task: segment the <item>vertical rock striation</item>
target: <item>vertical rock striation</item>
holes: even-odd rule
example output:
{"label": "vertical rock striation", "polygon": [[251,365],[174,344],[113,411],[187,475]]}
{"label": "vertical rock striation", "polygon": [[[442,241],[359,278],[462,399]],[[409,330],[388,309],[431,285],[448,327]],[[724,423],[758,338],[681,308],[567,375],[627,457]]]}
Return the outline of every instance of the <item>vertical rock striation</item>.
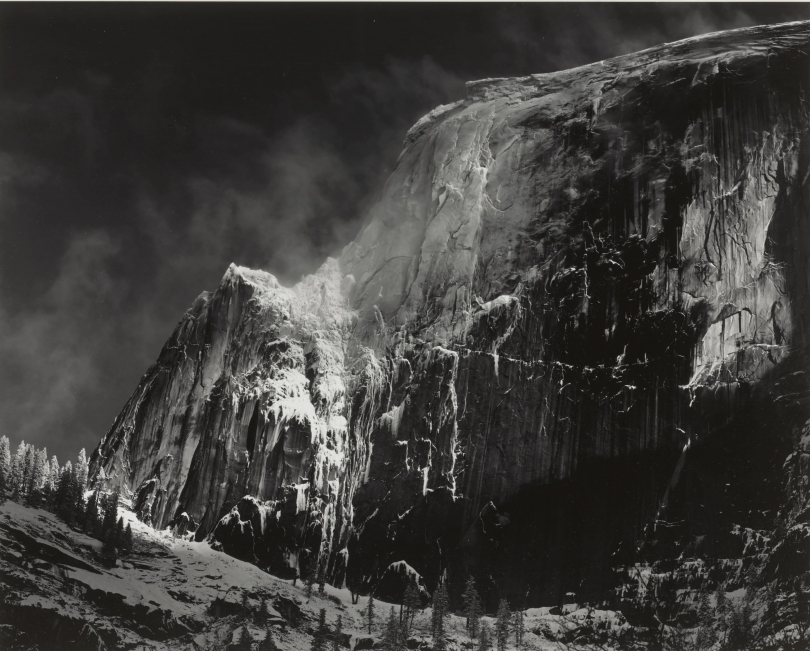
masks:
{"label": "vertical rock striation", "polygon": [[[92,457],[92,472],[131,492],[140,516],[163,528],[185,512],[225,550],[282,572],[320,570],[336,580],[373,587],[392,563],[404,561],[432,586],[442,572],[476,575],[492,604],[502,595],[532,604],[555,603],[571,590],[588,599],[606,599],[616,582],[611,568],[648,553],[678,555],[698,536],[719,536],[758,509],[757,528],[769,526],[778,507],[778,470],[790,447],[791,429],[807,420],[810,287],[809,109],[810,23],[794,23],[708,35],[557,73],[470,83],[466,100],[435,109],[409,130],[400,159],[362,231],[344,253],[292,288],[282,288],[270,274],[231,266],[215,293],[200,295]],[[695,493],[692,479],[719,457],[728,489]],[[694,516],[693,506],[702,500],[724,517]]]}

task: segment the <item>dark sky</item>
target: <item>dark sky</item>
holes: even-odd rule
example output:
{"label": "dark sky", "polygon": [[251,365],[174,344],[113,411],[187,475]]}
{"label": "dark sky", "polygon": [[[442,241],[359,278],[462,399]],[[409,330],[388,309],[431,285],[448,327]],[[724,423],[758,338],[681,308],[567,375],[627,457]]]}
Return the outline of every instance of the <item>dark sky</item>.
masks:
{"label": "dark sky", "polygon": [[267,269],[289,283],[317,267],[326,255],[335,254],[355,236],[368,205],[394,165],[406,130],[433,106],[463,98],[465,80],[546,72],[583,64],[689,36],[729,28],[810,18],[809,4],[538,4],[534,5],[250,4],[114,4],[0,4],[0,434],[44,446],[64,461],[81,447],[94,448],[187,308],[201,291],[214,289],[230,262]]}

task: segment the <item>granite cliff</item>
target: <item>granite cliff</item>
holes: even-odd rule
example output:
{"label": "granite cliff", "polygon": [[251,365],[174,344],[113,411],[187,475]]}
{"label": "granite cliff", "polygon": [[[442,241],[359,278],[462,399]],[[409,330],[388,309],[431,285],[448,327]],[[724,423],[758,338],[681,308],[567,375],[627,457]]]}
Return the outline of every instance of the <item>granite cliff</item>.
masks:
{"label": "granite cliff", "polygon": [[[800,437],[810,412],[807,366],[810,341],[810,104],[810,22],[711,34],[558,73],[470,82],[466,99],[431,111],[409,131],[395,170],[353,244],[292,288],[282,287],[270,273],[231,266],[216,291],[202,294],[188,311],[93,455],[92,476],[130,494],[140,518],[160,528],[181,522],[230,553],[282,576],[319,569],[331,582],[362,590],[374,588],[392,563],[405,562],[423,577],[429,591],[445,571],[459,590],[467,573],[475,574],[491,608],[502,595],[525,606],[555,605],[574,592],[578,600],[620,603],[630,568],[697,558],[726,558],[725,572],[754,548],[766,567],[772,549],[748,543],[784,525],[785,509],[808,462]],[[786,481],[782,465],[790,453],[799,473]],[[807,539],[793,551],[810,559]]]}

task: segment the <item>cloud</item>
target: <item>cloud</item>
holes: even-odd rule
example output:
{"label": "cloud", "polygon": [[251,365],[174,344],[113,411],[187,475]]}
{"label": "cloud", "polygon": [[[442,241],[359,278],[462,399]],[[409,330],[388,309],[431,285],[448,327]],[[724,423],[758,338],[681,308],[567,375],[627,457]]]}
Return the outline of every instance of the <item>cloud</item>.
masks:
{"label": "cloud", "polygon": [[[61,457],[96,444],[197,293],[214,288],[230,262],[264,268],[290,284],[319,266],[327,255],[337,255],[358,230],[371,196],[396,161],[406,129],[437,104],[463,97],[463,81],[427,58],[415,61],[389,60],[379,69],[355,68],[323,80],[326,104],[314,105],[273,129],[229,116],[196,113],[187,119],[172,151],[143,156],[131,135],[116,132],[109,113],[115,88],[105,76],[87,73],[73,86],[40,94],[9,94],[0,106],[5,121],[0,173],[3,195],[0,245],[5,258],[0,307],[0,415],[7,435],[47,447]],[[124,120],[125,129],[135,125],[147,151],[157,151],[149,138],[173,133],[165,126],[161,82],[150,77],[146,94],[131,107],[135,122]],[[15,259],[13,246],[23,247]]]}
{"label": "cloud", "polygon": [[344,211],[357,200],[360,190],[349,168],[331,144],[323,126],[307,118],[300,118],[295,124],[272,137],[252,132],[249,125],[223,125],[231,134],[262,141],[265,148],[248,152],[214,173],[195,172],[177,181],[182,189],[179,202],[153,191],[145,191],[140,200],[140,226],[148,236],[159,265],[159,283],[191,278],[200,283],[224,272],[230,261],[267,268],[287,282],[293,282],[320,264],[327,253],[332,253],[345,233],[339,223],[352,220]]}
{"label": "cloud", "polygon": [[427,58],[416,62],[391,60],[380,70],[355,69],[325,81],[330,104],[299,115],[291,123],[271,133],[253,125],[231,119],[202,119],[196,127],[204,148],[219,158],[209,170],[192,172],[178,181],[183,190],[179,202],[150,189],[141,195],[141,219],[162,264],[164,282],[179,275],[211,278],[212,265],[222,272],[230,261],[265,268],[289,284],[318,267],[328,255],[337,255],[358,231],[371,195],[389,173],[399,153],[405,132],[420,116],[438,104],[463,97],[464,82]]}
{"label": "cloud", "polygon": [[118,246],[104,234],[96,232],[73,237],[60,263],[58,274],[34,308],[16,311],[0,306],[0,354],[4,361],[0,368],[0,411],[5,432],[14,440],[23,439],[62,453],[76,446],[76,438],[88,435],[81,428],[80,410],[95,408],[82,400],[94,395],[105,380],[98,359],[99,354],[113,345],[114,322],[104,318],[111,308],[115,309],[118,298],[107,269],[110,259],[118,252]]}

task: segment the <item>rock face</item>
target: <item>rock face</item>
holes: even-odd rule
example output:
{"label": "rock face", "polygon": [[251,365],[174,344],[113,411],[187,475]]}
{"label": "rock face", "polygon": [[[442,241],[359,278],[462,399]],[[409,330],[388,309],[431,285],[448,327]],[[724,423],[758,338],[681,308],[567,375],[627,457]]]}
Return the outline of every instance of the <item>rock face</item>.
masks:
{"label": "rock face", "polygon": [[467,99],[435,109],[411,128],[394,172],[356,241],[293,288],[282,288],[270,274],[231,266],[216,292],[198,297],[92,457],[92,473],[131,493],[140,517],[162,528],[184,513],[226,550],[282,573],[315,572],[360,589],[372,588],[392,563],[407,562],[432,588],[441,574],[476,576],[491,606],[503,595],[530,605],[555,605],[573,591],[582,600],[607,600],[615,586],[615,565],[719,549],[734,528],[770,528],[782,498],[781,469],[796,429],[810,417],[807,367],[810,338],[810,114],[810,22],[713,34],[558,73],[469,83]]}

